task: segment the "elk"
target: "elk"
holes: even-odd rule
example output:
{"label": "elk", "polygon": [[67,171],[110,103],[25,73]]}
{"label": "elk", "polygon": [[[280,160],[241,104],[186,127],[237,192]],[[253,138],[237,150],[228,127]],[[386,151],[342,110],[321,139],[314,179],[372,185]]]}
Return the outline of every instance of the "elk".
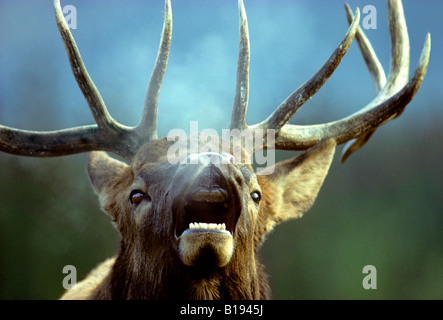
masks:
{"label": "elk", "polygon": [[[312,205],[328,172],[337,145],[347,143],[342,156],[342,162],[367,142],[378,127],[399,116],[418,91],[426,73],[430,52],[430,34],[427,35],[417,68],[409,80],[409,41],[401,0],[387,0],[391,53],[390,71],[387,77],[359,23],[360,14],[357,7],[354,14],[346,4],[349,27],[343,39],[322,67],[307,81],[290,95],[262,122],[248,126],[245,121],[249,92],[249,65],[250,51],[247,20],[243,0],[239,0],[239,50],[235,96],[229,129],[254,133],[271,129],[275,137],[265,136],[249,150],[242,146],[238,154],[221,151],[220,146],[233,144],[215,136],[209,141],[210,152],[193,153],[189,148],[187,154],[171,156],[169,150],[176,142],[166,137],[157,137],[157,113],[160,89],[168,61],[172,28],[171,0],[165,0],[164,23],[156,61],[147,89],[141,121],[136,127],[123,126],[111,117],[100,94],[87,72],[76,44],[63,16],[59,0],[54,0],[56,22],[66,49],[73,74],[97,124],[56,131],[38,132],[15,129],[0,124],[0,150],[15,155],[35,157],[51,157],[90,152],[87,168],[90,180],[104,210],[109,214],[121,235],[120,246],[116,256],[103,262],[86,277],[63,295],[61,299],[269,299],[271,295],[264,268],[256,256],[266,236],[278,223],[301,217]],[[305,126],[288,123],[297,110],[319,90],[336,69],[355,37],[377,92],[373,100],[354,114],[333,122]],[[297,157],[280,162],[256,175],[251,164],[252,153],[271,148],[304,151]],[[197,143],[208,147],[208,141],[198,136]],[[114,159],[107,152],[123,157],[126,161]]]}

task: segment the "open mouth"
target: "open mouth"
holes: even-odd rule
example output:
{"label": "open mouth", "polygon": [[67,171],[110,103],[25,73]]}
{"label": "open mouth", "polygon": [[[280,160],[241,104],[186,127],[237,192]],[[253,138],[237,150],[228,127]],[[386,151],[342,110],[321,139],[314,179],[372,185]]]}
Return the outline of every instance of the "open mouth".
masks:
{"label": "open mouth", "polygon": [[194,186],[189,193],[184,196],[179,205],[174,212],[175,236],[179,245],[179,253],[182,260],[186,265],[191,266],[199,264],[223,266],[229,262],[233,252],[233,237],[239,216],[239,212],[235,197],[229,193],[227,183],[219,169],[209,168]]}
{"label": "open mouth", "polygon": [[184,202],[182,209],[177,211],[175,219],[175,234],[176,238],[180,238],[184,233],[193,232],[217,232],[234,234],[235,229],[238,218],[235,202],[229,194],[227,184],[224,178],[217,173],[212,172],[210,181],[197,184],[197,186],[190,194]]}
{"label": "open mouth", "polygon": [[[235,213],[228,200],[227,196],[221,194],[227,194],[226,190],[221,191],[212,192],[206,191],[200,191],[194,194],[190,200],[186,202],[186,203],[180,217],[177,217],[177,221],[175,233],[177,238],[186,232],[198,232],[203,231],[207,232],[211,231],[216,232],[226,232],[232,234],[234,233],[237,218]],[[206,196],[206,199],[195,199]],[[214,198],[214,197],[219,198],[219,200]]]}

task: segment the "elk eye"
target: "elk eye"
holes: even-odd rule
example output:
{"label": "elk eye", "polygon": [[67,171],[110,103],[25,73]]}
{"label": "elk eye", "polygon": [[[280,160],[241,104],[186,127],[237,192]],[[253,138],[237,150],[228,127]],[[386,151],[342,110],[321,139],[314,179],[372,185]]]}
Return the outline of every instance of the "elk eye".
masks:
{"label": "elk eye", "polygon": [[258,192],[253,192],[251,195],[252,200],[256,203],[258,204],[260,202],[261,198],[261,194]]}
{"label": "elk eye", "polygon": [[130,200],[133,205],[137,205],[141,203],[141,202],[146,196],[143,192],[135,190],[136,191],[132,191],[130,195]]}

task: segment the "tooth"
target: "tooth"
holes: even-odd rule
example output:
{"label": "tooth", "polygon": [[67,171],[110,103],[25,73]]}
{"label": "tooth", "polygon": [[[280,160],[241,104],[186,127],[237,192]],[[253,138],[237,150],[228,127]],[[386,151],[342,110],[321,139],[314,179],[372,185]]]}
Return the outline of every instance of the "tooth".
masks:
{"label": "tooth", "polygon": [[189,223],[189,229],[207,229],[222,230],[226,230],[226,226],[225,223],[218,224],[214,223],[207,223],[199,222],[201,223],[195,222],[191,223]]}

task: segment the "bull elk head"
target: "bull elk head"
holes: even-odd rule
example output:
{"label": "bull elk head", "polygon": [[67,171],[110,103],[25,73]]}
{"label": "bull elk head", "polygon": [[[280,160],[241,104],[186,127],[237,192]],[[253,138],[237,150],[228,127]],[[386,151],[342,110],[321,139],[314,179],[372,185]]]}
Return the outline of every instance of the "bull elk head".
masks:
{"label": "bull elk head", "polygon": [[[391,45],[391,64],[387,78],[370,44],[359,26],[359,9],[354,13],[345,5],[350,26],[343,39],[320,70],[282,102],[268,118],[257,124],[247,126],[245,119],[249,93],[248,80],[250,51],[247,20],[243,2],[239,0],[240,41],[235,98],[229,129],[255,133],[261,130],[273,130],[274,138],[266,136],[250,150],[241,147],[239,153],[223,152],[219,146],[227,143],[219,138],[211,139],[211,152],[177,154],[168,152],[175,141],[157,136],[157,114],[160,89],[168,61],[172,27],[171,1],[165,0],[164,25],[155,66],[148,85],[141,122],[135,127],[127,127],[116,122],[107,111],[104,101],[87,72],[76,45],[62,14],[59,0],[54,0],[56,21],[63,40],[74,76],[92,112],[96,124],[51,132],[35,132],[16,129],[0,125],[0,151],[23,156],[42,157],[60,156],[90,151],[88,170],[90,179],[105,211],[111,216],[121,235],[120,249],[115,257],[104,262],[85,279],[64,294],[65,299],[160,299],[164,298],[197,299],[265,299],[271,296],[263,269],[257,258],[257,253],[267,233],[279,222],[300,217],[311,207],[327,173],[337,144],[349,142],[342,156],[342,161],[366,143],[379,126],[400,115],[419,89],[426,72],[430,51],[430,34],[427,35],[421,57],[413,75],[409,80],[409,42],[401,0],[388,0],[388,16]],[[334,122],[305,126],[287,124],[295,112],[320,89],[336,69],[355,36],[378,93],[370,103],[352,115]],[[308,150],[295,158],[278,163],[257,175],[249,162],[254,152],[272,148],[290,150]],[[110,157],[105,151],[114,153],[126,159],[127,163]],[[208,144],[205,139],[196,140],[199,145]]]}

